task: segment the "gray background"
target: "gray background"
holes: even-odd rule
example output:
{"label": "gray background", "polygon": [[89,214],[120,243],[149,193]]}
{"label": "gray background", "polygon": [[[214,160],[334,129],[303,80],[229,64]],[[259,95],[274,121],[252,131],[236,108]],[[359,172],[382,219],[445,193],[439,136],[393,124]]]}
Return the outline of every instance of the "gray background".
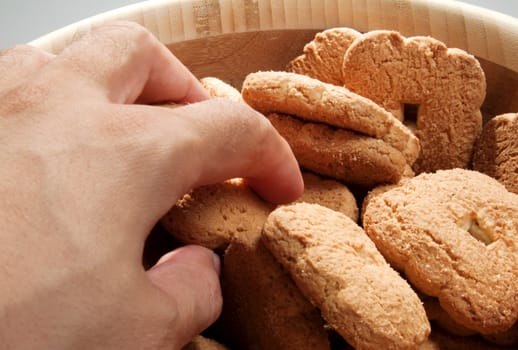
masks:
{"label": "gray background", "polygon": [[[139,2],[138,0],[0,0],[0,49],[8,47],[15,44],[28,42],[54,30],[88,17],[123,6]],[[518,18],[518,0],[462,0],[465,2],[480,6],[504,13]]]}

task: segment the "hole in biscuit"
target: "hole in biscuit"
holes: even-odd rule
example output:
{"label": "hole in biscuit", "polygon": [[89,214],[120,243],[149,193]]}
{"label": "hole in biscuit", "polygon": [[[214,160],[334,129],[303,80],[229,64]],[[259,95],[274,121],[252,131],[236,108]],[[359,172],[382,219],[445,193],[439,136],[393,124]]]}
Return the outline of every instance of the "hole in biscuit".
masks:
{"label": "hole in biscuit", "polygon": [[419,109],[419,105],[417,104],[412,104],[407,103],[403,104],[403,109],[404,123],[409,129],[414,130],[417,128],[417,118]]}
{"label": "hole in biscuit", "polygon": [[467,231],[472,237],[483,243],[486,245],[492,244],[493,240],[489,234],[482,228],[474,215],[462,219],[459,223],[459,226],[463,229]]}

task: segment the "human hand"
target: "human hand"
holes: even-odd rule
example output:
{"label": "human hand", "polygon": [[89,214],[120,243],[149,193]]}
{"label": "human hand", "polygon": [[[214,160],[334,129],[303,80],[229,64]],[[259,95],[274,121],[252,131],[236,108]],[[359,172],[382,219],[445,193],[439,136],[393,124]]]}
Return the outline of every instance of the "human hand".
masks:
{"label": "human hand", "polygon": [[[302,193],[302,182],[297,164],[288,146],[266,119],[246,106],[229,101],[211,100],[192,74],[148,32],[136,24],[114,23],[97,28],[77,40],[56,56],[28,47],[16,47],[0,53],[0,220],[0,277],[0,341],[5,348],[159,348],[178,349],[217,318],[221,308],[217,258],[209,250],[195,246],[184,247],[165,256],[150,270],[144,271],[141,262],[144,242],[152,227],[182,195],[192,188],[237,176],[244,177],[264,199],[276,202],[289,202]],[[189,105],[173,109],[147,105],[163,101],[175,101]]]}

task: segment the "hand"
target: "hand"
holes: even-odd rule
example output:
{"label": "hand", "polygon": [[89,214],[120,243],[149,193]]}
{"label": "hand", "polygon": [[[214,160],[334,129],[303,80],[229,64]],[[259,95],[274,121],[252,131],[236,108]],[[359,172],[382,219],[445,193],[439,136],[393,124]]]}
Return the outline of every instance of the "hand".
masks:
{"label": "hand", "polygon": [[[152,227],[182,195],[192,188],[237,176],[244,177],[264,199],[276,202],[288,202],[299,196],[303,186],[297,164],[288,146],[266,119],[243,104],[208,99],[207,93],[188,70],[146,30],[135,24],[115,23],[99,27],[77,40],[56,56],[25,46],[15,47],[0,53],[0,276],[0,341],[4,348],[157,348],[178,349],[217,318],[222,304],[218,276],[219,262],[211,251],[197,246],[183,247],[163,257],[155,267],[145,272],[141,264],[144,242]],[[172,109],[148,105],[163,101],[187,103],[184,107]]]}

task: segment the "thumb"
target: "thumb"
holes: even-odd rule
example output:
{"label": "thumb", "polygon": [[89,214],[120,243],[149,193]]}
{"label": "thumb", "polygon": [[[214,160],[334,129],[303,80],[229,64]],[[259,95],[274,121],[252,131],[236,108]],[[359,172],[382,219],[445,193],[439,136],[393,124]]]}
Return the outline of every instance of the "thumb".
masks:
{"label": "thumb", "polygon": [[177,249],[163,256],[156,265],[146,272],[151,282],[172,298],[177,308],[177,318],[172,330],[172,337],[180,348],[214,322],[219,316],[222,306],[222,296],[219,282],[220,264],[219,257],[210,250],[200,246],[188,245]]}

